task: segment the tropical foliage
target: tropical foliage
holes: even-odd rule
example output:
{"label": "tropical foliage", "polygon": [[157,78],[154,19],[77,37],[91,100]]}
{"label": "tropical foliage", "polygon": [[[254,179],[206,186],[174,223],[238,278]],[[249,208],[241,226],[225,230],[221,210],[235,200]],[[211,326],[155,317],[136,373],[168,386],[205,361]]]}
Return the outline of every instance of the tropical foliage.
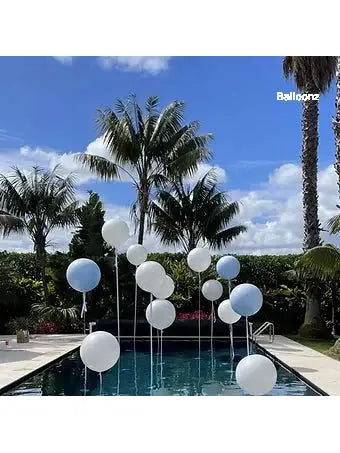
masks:
{"label": "tropical foliage", "polygon": [[46,249],[50,244],[48,237],[51,231],[56,228],[61,228],[73,226],[77,219],[77,211],[78,203],[75,199],[75,181],[72,175],[63,178],[59,172],[61,167],[56,167],[51,171],[35,166],[28,175],[17,168],[13,167],[13,173],[7,176],[0,174],[0,228],[5,236],[15,233],[27,232],[34,245],[34,249],[43,284],[45,297],[47,293],[45,269],[46,261]]}
{"label": "tropical foliage", "polygon": [[172,184],[170,189],[161,190],[158,195],[157,200],[152,203],[152,218],[154,231],[163,244],[179,246],[187,253],[200,244],[207,244],[214,249],[218,249],[229,244],[233,239],[246,230],[246,226],[235,226],[227,227],[240,210],[237,202],[230,202],[225,192],[219,192],[215,172],[211,170],[192,187],[180,180]]}
{"label": "tropical foliage", "polygon": [[136,199],[131,208],[131,214],[138,228],[138,242],[143,243],[146,222],[152,198],[152,191],[161,189],[170,181],[193,174],[199,163],[209,159],[211,154],[207,146],[212,137],[211,134],[197,135],[200,125],[198,120],[185,125],[183,120],[184,106],[183,101],[174,101],[159,111],[159,98],[153,95],[147,99],[144,111],[137,102],[136,97],[132,95],[126,102],[117,99],[114,110],[109,108],[99,112],[97,120],[100,132],[107,151],[107,157],[89,154],[82,154],[77,156],[78,161],[105,180],[113,180],[126,176],[131,180],[136,191]]}

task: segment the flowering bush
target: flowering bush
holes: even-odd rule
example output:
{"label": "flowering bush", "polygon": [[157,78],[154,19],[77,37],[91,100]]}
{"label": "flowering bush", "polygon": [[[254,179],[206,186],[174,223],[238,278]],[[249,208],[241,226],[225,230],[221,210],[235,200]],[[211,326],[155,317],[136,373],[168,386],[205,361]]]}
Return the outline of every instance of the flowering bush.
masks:
{"label": "flowering bush", "polygon": [[210,319],[210,315],[206,313],[205,313],[201,310],[202,311],[197,310],[197,311],[186,313],[180,313],[177,315],[177,319],[188,320],[194,320],[199,319],[199,313],[201,318],[202,319]]}
{"label": "flowering bush", "polygon": [[42,334],[53,334],[60,333],[62,329],[61,325],[59,323],[53,322],[41,322],[37,328],[37,333]]}

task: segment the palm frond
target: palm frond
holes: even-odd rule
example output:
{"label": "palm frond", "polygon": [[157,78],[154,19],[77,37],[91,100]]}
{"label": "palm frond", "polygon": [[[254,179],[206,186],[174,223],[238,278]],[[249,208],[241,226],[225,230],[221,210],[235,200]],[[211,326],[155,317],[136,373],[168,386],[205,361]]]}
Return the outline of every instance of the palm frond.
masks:
{"label": "palm frond", "polygon": [[85,167],[89,168],[89,170],[98,175],[105,181],[120,178],[119,168],[116,164],[103,157],[95,155],[85,154],[79,154],[75,156],[75,160],[81,164]]}
{"label": "palm frond", "polygon": [[334,246],[328,243],[327,245],[315,247],[306,252],[299,260],[297,264],[297,268],[310,273],[314,275],[318,278],[335,278],[340,275],[340,251]]}

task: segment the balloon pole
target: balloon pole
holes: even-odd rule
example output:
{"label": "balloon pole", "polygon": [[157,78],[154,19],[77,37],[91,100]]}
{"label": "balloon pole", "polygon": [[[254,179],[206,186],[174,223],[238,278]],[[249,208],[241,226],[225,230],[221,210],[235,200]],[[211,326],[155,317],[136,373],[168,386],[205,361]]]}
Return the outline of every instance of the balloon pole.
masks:
{"label": "balloon pole", "polygon": [[84,292],[82,293],[83,297],[83,303],[81,312],[81,316],[83,319],[83,325],[84,335],[86,335],[86,314],[87,310],[86,301],[86,292]]}
{"label": "balloon pole", "polygon": [[230,343],[230,356],[231,362],[233,361],[235,356],[234,353],[233,336],[233,328],[232,324],[229,324]]}
{"label": "balloon pole", "polygon": [[[152,325],[150,322],[150,394],[152,394],[153,382],[153,353],[152,334]],[[151,292],[150,295],[150,318],[152,322],[152,299],[153,297]]]}
{"label": "balloon pole", "polygon": [[159,356],[160,346],[160,338],[159,331],[157,328],[157,353]]}
{"label": "balloon pole", "polygon": [[[235,356],[234,352],[233,335],[233,328],[232,324],[229,325],[230,343],[230,354],[231,362],[233,361]],[[231,285],[231,280],[228,280],[228,287],[229,295],[229,299],[230,301]]]}
{"label": "balloon pole", "polygon": [[138,393],[137,378],[137,366],[136,355],[136,351],[134,348],[134,372],[135,388],[135,394],[137,397]]}
{"label": "balloon pole", "polygon": [[198,299],[199,311],[198,328],[199,344],[199,355],[200,353],[200,349],[201,331],[201,277],[200,273],[198,273],[199,277],[199,295]]}
{"label": "balloon pole", "polygon": [[103,384],[102,379],[102,374],[103,373],[99,372],[100,389],[100,397],[102,394],[102,388]]}
{"label": "balloon pole", "polygon": [[87,384],[87,368],[85,365],[84,370],[84,396],[86,396]]}
{"label": "balloon pole", "polygon": [[246,323],[246,332],[247,348],[247,355],[251,354],[250,353],[249,348],[249,337],[248,322],[248,318],[246,315],[245,319]]}
{"label": "balloon pole", "polygon": [[119,298],[119,276],[118,263],[118,259],[117,248],[115,248],[115,258],[116,278],[116,291],[117,315],[117,325],[118,337],[118,341],[120,341],[120,317]]}
{"label": "balloon pole", "polygon": [[161,330],[160,337],[160,352],[161,370],[161,378],[160,376],[161,382],[161,387],[163,387],[163,355],[162,351],[163,343],[163,330]]}
{"label": "balloon pole", "polygon": [[211,350],[213,347],[213,331],[214,315],[214,301],[212,301],[211,304]]}
{"label": "balloon pole", "polygon": [[117,372],[117,394],[119,397],[120,391],[120,360],[118,361]]}
{"label": "balloon pole", "polygon": [[[134,310],[134,343],[135,345],[136,336],[136,332],[137,314],[137,303],[138,287],[136,279],[135,280],[135,293]],[[136,269],[137,271],[137,267],[136,265]]]}

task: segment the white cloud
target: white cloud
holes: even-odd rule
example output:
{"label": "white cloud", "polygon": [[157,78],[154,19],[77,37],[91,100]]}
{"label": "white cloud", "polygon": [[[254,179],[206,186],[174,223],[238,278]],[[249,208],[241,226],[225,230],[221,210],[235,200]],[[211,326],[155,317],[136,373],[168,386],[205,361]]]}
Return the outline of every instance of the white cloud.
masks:
{"label": "white cloud", "polygon": [[213,166],[209,164],[205,163],[200,163],[198,166],[197,170],[194,175],[189,178],[186,179],[186,183],[192,185],[198,182],[198,180],[205,176],[207,172],[213,169],[215,171],[216,177],[218,183],[224,183],[227,181],[227,177],[226,172],[223,168],[218,165]]}
{"label": "white cloud", "polygon": [[160,56],[107,56],[103,57],[99,57],[99,62],[102,67],[108,69],[115,67],[128,71],[146,72],[155,75],[162,71],[168,69],[168,64],[170,57]]}
{"label": "white cloud", "polygon": [[73,57],[71,56],[54,56],[53,58],[59,62],[66,65],[71,65],[72,63]]}

